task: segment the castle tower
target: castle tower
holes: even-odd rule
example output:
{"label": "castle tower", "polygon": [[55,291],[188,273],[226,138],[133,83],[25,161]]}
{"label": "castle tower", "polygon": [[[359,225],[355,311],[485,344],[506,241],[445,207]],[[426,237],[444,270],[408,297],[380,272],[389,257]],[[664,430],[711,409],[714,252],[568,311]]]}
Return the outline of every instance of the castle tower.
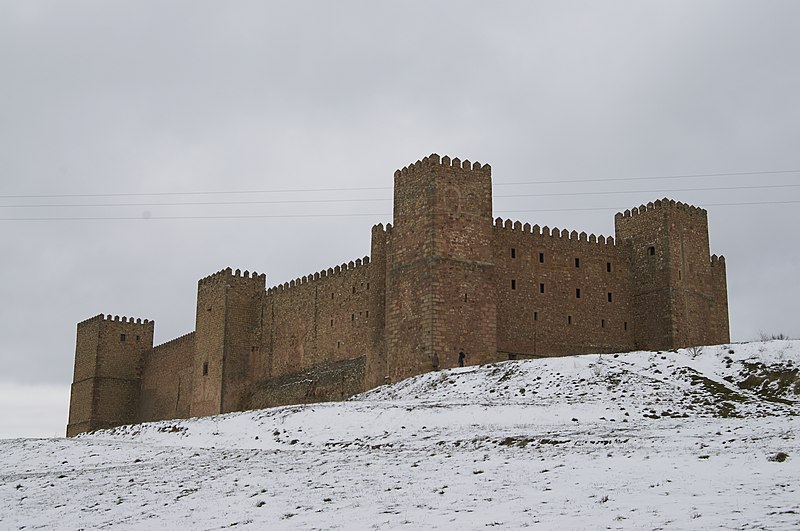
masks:
{"label": "castle tower", "polygon": [[665,199],[622,213],[618,213],[615,218],[617,238],[630,246],[634,332],[636,348],[654,350],[723,343],[729,341],[725,271],[724,259],[710,258],[707,213],[704,209]]}
{"label": "castle tower", "polygon": [[152,349],[154,326],[152,321],[115,316],[105,316],[101,314],[78,324],[74,373],[71,394],[67,436],[73,436],[84,432],[137,422],[140,381],[140,363],[143,352]]}
{"label": "castle tower", "polygon": [[266,275],[232,270],[228,268],[198,281],[195,339],[195,352],[192,377],[192,398],[190,416],[205,416],[243,409],[244,396],[252,375],[248,373],[251,357],[257,354],[261,330],[261,310],[266,287]]}
{"label": "castle tower", "polygon": [[386,263],[386,373],[394,381],[435,369],[494,361],[496,357],[496,295],[493,281],[491,167],[434,154],[395,173],[394,202],[394,223],[389,236]]}

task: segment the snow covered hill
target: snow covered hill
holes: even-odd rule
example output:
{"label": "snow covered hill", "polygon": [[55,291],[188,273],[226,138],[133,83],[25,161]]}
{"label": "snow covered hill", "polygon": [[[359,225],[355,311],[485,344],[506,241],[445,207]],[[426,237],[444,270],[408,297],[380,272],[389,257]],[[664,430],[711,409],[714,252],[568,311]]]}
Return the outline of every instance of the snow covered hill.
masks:
{"label": "snow covered hill", "polygon": [[292,406],[203,418],[127,426],[70,439],[0,440],[0,528],[150,528],[157,527],[211,529],[228,527],[324,529],[583,528],[746,528],[795,529],[800,527],[800,341],[772,341],[657,353],[647,352],[517,361],[431,373],[370,391],[347,402]]}

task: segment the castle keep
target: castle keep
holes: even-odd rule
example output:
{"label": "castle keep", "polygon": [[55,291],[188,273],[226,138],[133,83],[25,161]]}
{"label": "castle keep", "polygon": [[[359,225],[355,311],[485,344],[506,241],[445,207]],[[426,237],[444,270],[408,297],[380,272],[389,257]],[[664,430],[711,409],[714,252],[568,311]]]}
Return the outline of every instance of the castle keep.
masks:
{"label": "castle keep", "polygon": [[436,369],[524,358],[650,349],[655,350],[729,342],[725,258],[710,255],[706,210],[665,199],[615,215],[616,239],[492,218],[491,167],[434,154],[394,173],[394,223],[373,226],[370,256],[266,289],[266,275],[226,269],[198,281],[195,331],[154,348],[153,321],[100,315],[79,323],[67,435],[130,423],[199,416],[280,405],[342,399],[376,386]]}

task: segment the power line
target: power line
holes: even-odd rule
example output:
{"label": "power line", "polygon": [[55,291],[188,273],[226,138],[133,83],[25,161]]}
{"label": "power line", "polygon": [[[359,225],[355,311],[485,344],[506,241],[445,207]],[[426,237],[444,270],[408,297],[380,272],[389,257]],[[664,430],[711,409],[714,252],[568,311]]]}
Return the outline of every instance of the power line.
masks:
{"label": "power line", "polygon": [[[53,204],[0,204],[0,208],[57,208],[78,207],[82,208],[91,207],[146,207],[169,206],[215,206],[238,205],[289,204],[318,203],[375,202],[391,201],[391,198],[341,198],[343,199],[275,200],[241,201],[231,201],[165,202],[118,203]],[[693,192],[714,191],[749,190],[791,188],[800,188],[800,184],[779,184],[777,185],[762,185],[693,188],[675,189],[637,190],[575,192],[495,195],[494,198],[540,197],[575,196],[610,195],[620,194]]]}
{"label": "power line", "polygon": [[[139,192],[76,194],[34,194],[0,195],[0,199],[45,199],[95,197],[129,197],[203,195],[247,194],[325,192],[382,190],[391,190],[390,185],[380,187],[347,187],[325,188],[307,188],[287,189],[215,191],[161,192]],[[669,179],[698,178],[706,177],[775,175],[800,173],[800,169],[784,170],[750,171],[736,172],[708,173],[662,175],[635,177],[627,177],[596,179],[569,179],[508,182],[499,182],[493,184],[496,186],[555,184],[595,183]]]}
{"label": "power line", "polygon": [[[243,215],[205,215],[183,216],[124,216],[102,217],[39,217],[17,218],[0,218],[0,221],[68,221],[133,220],[143,221],[154,220],[187,220],[210,219],[253,219],[272,218],[276,219],[287,218],[351,217],[375,217],[384,218],[388,217],[390,213],[350,213],[346,214],[319,214]],[[626,208],[614,207],[582,207],[580,208],[534,209],[514,210],[502,210],[495,213],[525,213],[550,212],[599,211],[624,211]],[[712,207],[771,205],[800,204],[800,200],[788,200],[784,201],[762,201],[727,203],[710,203],[699,205],[705,208]]]}
{"label": "power line", "polygon": [[734,172],[716,173],[686,174],[634,177],[607,178],[605,179],[567,179],[543,181],[527,181],[515,182],[495,183],[495,186],[522,185],[547,184],[597,183],[606,182],[634,181],[643,180],[673,179],[728,176],[769,175],[800,173],[800,170],[772,170],[768,171]]}

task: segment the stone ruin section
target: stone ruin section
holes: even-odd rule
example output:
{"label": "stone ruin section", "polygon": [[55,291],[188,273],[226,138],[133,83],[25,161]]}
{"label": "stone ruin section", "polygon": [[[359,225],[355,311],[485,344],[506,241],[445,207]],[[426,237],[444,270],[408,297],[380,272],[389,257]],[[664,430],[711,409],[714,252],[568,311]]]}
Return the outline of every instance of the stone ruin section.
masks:
{"label": "stone ruin section", "polygon": [[195,331],[153,347],[154,321],[99,315],[78,324],[74,373],[67,436],[129,423],[209,415],[258,408],[344,399],[367,389],[429,371],[504,360],[643,349],[666,349],[729,342],[725,258],[710,255],[707,214],[703,209],[666,199],[617,214],[615,238],[492,218],[491,166],[433,154],[394,173],[394,223],[374,225],[369,256],[267,288],[266,275],[227,268],[198,281]]}

